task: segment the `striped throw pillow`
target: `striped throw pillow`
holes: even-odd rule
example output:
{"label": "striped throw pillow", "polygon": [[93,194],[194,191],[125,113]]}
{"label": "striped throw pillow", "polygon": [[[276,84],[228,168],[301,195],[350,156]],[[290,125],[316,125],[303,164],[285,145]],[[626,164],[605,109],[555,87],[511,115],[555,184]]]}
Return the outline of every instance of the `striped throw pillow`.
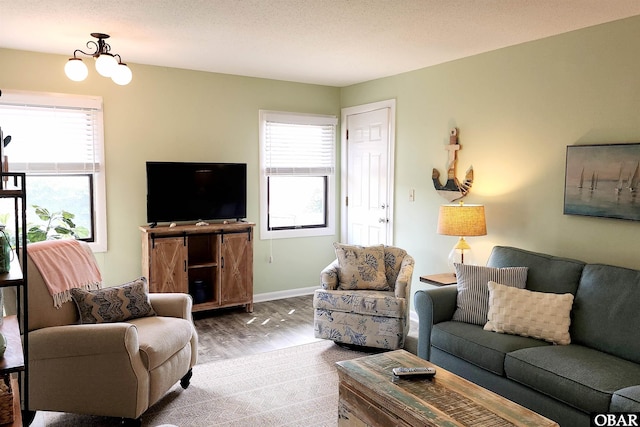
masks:
{"label": "striped throw pillow", "polygon": [[454,313],[452,320],[484,326],[487,321],[489,306],[489,295],[488,282],[493,281],[504,285],[521,289],[525,288],[527,279],[528,267],[512,267],[498,268],[464,264],[455,264],[457,283],[457,307]]}

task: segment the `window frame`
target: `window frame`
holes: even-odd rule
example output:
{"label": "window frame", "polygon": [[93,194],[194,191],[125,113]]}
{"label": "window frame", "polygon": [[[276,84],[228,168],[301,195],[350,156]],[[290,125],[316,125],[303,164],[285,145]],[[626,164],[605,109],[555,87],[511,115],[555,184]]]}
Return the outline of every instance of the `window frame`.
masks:
{"label": "window frame", "polygon": [[[336,190],[337,125],[338,121],[337,116],[263,110],[259,110],[259,130],[260,182],[260,236],[262,240],[286,238],[312,237],[334,235],[336,228]],[[268,120],[291,124],[330,125],[334,127],[332,150],[332,168],[331,172],[316,175],[310,174],[301,174],[297,176],[318,176],[325,177],[326,183],[325,193],[326,215],[326,225],[320,226],[276,228],[269,229],[269,175],[267,171],[266,140],[266,129]],[[288,176],[296,176],[295,173]]]}
{"label": "window frame", "polygon": [[[87,242],[94,252],[107,252],[106,180],[105,160],[104,151],[104,133],[103,100],[101,96],[93,96],[43,92],[38,92],[3,89],[0,104],[13,105],[40,106],[91,109],[94,122],[93,131],[93,150],[97,166],[93,172],[72,173],[71,175],[85,175],[90,174],[94,178],[89,180],[92,203],[90,207],[92,214],[93,241]],[[27,173],[26,189],[28,198],[29,190],[28,175],[44,176],[43,172],[33,171],[22,171],[12,167],[11,158],[9,158],[9,171],[14,172],[18,171]],[[51,173],[51,175],[70,175],[68,171],[61,170],[57,173]]]}

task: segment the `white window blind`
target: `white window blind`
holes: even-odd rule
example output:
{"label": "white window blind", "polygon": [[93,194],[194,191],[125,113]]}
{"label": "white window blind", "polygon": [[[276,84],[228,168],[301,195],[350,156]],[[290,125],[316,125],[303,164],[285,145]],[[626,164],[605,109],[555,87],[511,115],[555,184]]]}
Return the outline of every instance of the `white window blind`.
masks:
{"label": "white window blind", "polygon": [[335,137],[337,118],[330,116],[312,116],[272,112],[264,112],[264,149],[263,166],[265,175],[311,176],[326,175],[333,175],[335,171]]}
{"label": "white window blind", "polygon": [[20,134],[19,139],[14,137],[14,141],[6,147],[5,154],[9,156],[9,171],[44,174],[64,174],[95,173],[99,171],[101,162],[102,114],[102,102],[100,98],[67,96],[63,98],[53,95],[47,96],[16,91],[2,94],[0,98],[0,110],[1,124],[5,135]]}
{"label": "white window blind", "polygon": [[[28,204],[42,206],[52,211],[67,210],[75,215],[75,222],[80,228],[91,230],[86,238],[94,251],[107,251],[106,192],[104,158],[103,113],[102,97],[92,96],[8,90],[3,90],[0,99],[0,125],[5,136],[12,135],[12,140],[3,153],[8,156],[9,172],[25,172],[28,177]],[[31,208],[27,213],[28,219],[32,212]],[[33,218],[32,222],[37,223],[39,218]]]}

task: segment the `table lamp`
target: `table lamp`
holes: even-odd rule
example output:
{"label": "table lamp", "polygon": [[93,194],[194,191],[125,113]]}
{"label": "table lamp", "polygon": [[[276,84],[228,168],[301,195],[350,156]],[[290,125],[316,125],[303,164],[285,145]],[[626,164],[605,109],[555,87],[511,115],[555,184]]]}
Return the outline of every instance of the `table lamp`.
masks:
{"label": "table lamp", "polygon": [[450,268],[454,269],[454,263],[469,264],[474,264],[471,248],[465,239],[466,236],[482,236],[487,234],[486,229],[485,211],[483,205],[471,204],[465,205],[462,201],[457,204],[441,205],[439,211],[437,233],[443,235],[459,236],[459,240],[452,250],[449,255],[448,262]]}

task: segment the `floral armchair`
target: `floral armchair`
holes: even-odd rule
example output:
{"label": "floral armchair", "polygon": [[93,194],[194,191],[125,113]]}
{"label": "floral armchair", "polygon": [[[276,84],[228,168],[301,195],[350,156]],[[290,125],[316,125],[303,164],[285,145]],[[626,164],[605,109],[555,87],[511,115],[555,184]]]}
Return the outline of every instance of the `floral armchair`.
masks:
{"label": "floral armchair", "polygon": [[387,349],[397,349],[402,348],[409,330],[409,302],[411,282],[414,266],[414,259],[404,250],[396,247],[379,245],[366,247],[346,245],[335,243],[337,259],[321,271],[322,288],[315,291],[313,300],[314,314],[314,337],[332,340],[339,343]]}

